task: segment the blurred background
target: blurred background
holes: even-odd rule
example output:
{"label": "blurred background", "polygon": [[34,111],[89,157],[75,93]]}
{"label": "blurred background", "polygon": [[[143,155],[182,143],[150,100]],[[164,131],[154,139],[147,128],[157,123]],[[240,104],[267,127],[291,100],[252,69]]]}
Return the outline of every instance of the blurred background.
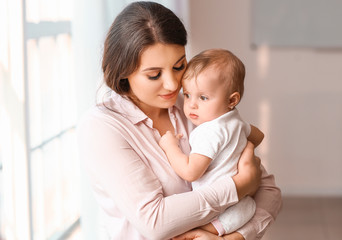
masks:
{"label": "blurred background", "polygon": [[[273,173],[284,197],[284,207],[276,222],[265,235],[264,239],[340,239],[342,232],[339,226],[342,220],[342,16],[342,2],[338,0],[290,0],[286,1],[256,0],[161,0],[156,1],[173,10],[182,20],[188,30],[189,42],[186,50],[188,59],[206,48],[225,48],[230,50],[242,60],[246,67],[245,94],[238,107],[245,120],[259,127],[266,136],[257,153],[268,171]],[[81,239],[101,239],[103,234],[97,220],[100,214],[92,196],[77,155],[75,133],[78,120],[89,107],[95,104],[102,77],[100,66],[103,43],[106,32],[118,12],[131,1],[126,0],[0,0],[0,220],[0,240]],[[293,237],[282,235],[297,227],[298,232]]]}

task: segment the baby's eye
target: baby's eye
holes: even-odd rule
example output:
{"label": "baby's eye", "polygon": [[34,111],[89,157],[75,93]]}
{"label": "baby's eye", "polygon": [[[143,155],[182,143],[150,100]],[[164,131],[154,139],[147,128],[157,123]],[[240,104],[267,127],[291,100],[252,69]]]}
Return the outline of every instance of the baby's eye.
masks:
{"label": "baby's eye", "polygon": [[208,100],[208,98],[207,97],[202,95],[201,97],[200,95],[200,99],[204,101]]}
{"label": "baby's eye", "polygon": [[151,80],[155,80],[159,79],[160,75],[161,77],[161,72],[158,72],[158,74],[154,76],[149,76],[147,77]]}
{"label": "baby's eye", "polygon": [[179,67],[173,67],[174,70],[179,71],[183,70],[185,68],[185,64],[184,63]]}
{"label": "baby's eye", "polygon": [[184,93],[184,97],[187,98],[191,97],[190,96],[188,93]]}

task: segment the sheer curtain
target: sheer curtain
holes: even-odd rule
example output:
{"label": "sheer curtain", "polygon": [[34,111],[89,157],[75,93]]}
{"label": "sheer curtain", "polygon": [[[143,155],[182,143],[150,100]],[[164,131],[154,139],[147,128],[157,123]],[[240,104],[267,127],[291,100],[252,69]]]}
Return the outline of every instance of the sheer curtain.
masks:
{"label": "sheer curtain", "polygon": [[[103,43],[107,32],[116,15],[128,4],[136,1],[126,0],[100,0],[96,1],[90,0],[74,0],[74,18],[72,22],[72,33],[74,40],[75,62],[75,72],[78,104],[78,116],[81,117],[86,110],[96,102],[96,98],[101,96],[97,96],[97,91],[102,82],[101,62]],[[89,240],[106,238],[101,226],[101,211],[98,207],[94,199],[89,186],[87,177],[82,170],[82,198],[81,222],[82,234],[84,238]],[[183,21],[187,27],[187,9],[188,1],[176,0],[161,0],[159,1],[153,1],[160,3],[174,11]]]}

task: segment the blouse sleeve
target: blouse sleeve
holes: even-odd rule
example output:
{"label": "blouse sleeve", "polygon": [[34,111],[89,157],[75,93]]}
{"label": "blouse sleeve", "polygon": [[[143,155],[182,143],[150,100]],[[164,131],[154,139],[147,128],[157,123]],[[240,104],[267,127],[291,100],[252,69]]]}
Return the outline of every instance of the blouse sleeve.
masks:
{"label": "blouse sleeve", "polygon": [[273,223],[281,209],[282,203],[281,193],[280,189],[276,186],[274,176],[267,173],[264,167],[262,165],[262,178],[260,187],[254,197],[256,204],[256,211],[254,217],[246,224],[237,231],[244,236],[245,240],[254,240],[261,239],[265,232],[268,227]]}
{"label": "blouse sleeve", "polygon": [[78,127],[78,140],[80,157],[84,164],[97,200],[105,212],[113,217],[117,216],[119,208],[121,214],[143,235],[151,239],[164,239],[172,237],[209,222],[221,212],[238,201],[235,184],[230,177],[224,177],[213,184],[188,192],[165,197],[159,180],[153,172],[140,158],[119,132],[108,123],[97,118],[88,116]]}

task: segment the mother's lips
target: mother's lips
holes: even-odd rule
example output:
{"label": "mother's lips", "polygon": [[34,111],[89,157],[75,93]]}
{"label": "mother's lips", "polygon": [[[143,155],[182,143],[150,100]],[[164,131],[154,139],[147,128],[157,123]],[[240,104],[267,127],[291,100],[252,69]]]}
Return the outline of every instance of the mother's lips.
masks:
{"label": "mother's lips", "polygon": [[159,96],[165,99],[170,99],[176,96],[178,92],[179,91],[175,91],[169,94],[161,95]]}

